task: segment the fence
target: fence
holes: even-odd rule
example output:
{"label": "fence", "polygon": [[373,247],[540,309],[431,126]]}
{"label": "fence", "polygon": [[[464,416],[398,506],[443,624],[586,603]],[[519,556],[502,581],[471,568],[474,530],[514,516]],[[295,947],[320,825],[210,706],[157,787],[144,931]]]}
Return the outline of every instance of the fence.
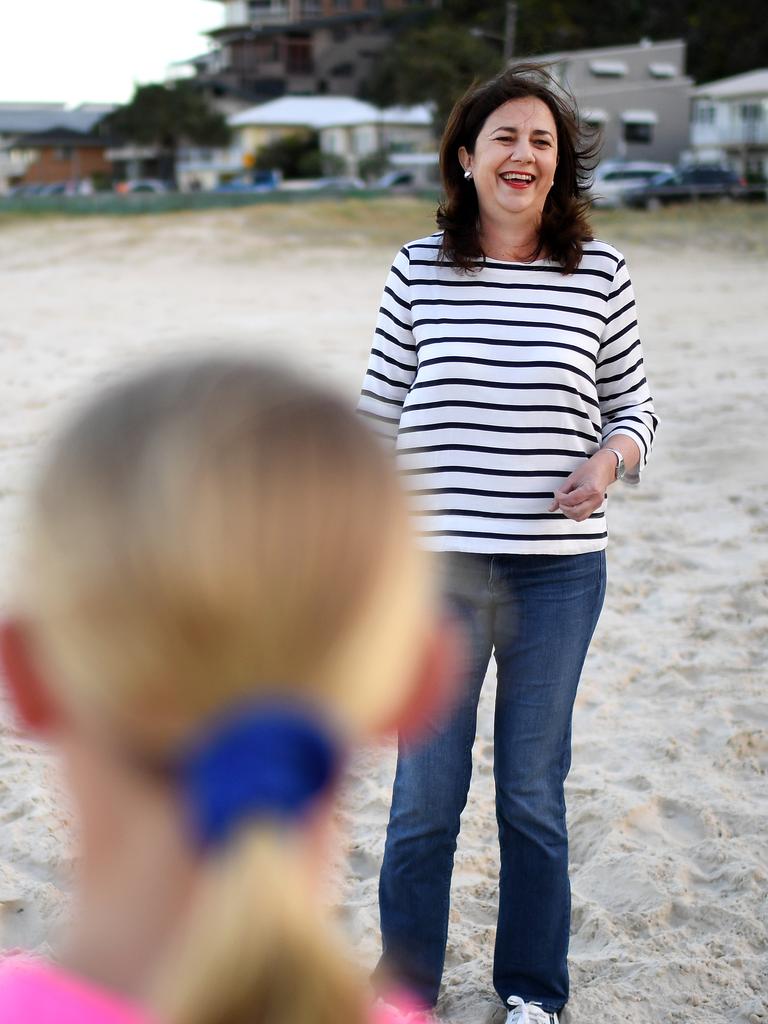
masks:
{"label": "fence", "polygon": [[[0,213],[94,215],[112,216],[146,214],[159,214],[184,211],[225,209],[264,204],[284,204],[308,202],[337,201],[344,198],[369,199],[393,195],[385,190],[369,189],[306,189],[241,194],[189,193],[144,193],[121,195],[107,193],[88,196],[67,196],[0,198]],[[437,190],[420,190],[408,193],[421,198],[437,198]]]}

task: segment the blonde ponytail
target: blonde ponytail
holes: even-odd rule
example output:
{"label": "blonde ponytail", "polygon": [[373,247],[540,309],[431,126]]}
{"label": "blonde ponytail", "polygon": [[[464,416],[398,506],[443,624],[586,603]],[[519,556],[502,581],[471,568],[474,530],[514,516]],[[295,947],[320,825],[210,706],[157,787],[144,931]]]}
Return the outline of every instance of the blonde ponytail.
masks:
{"label": "blonde ponytail", "polygon": [[[105,727],[136,762],[165,763],[212,718],[244,701],[283,698],[321,710],[343,737],[354,738],[392,720],[408,695],[430,619],[428,575],[407,528],[407,512],[388,457],[351,410],[330,394],[284,370],[245,358],[218,357],[175,363],[126,382],[101,397],[63,433],[41,480],[30,518],[19,596],[20,613],[28,620],[39,660],[71,716]],[[180,936],[158,968],[153,1003],[169,1024],[357,1024],[364,1020],[362,986],[329,931],[312,886],[300,827],[281,829],[262,821],[244,825],[223,847],[201,860],[201,888]]]}
{"label": "blonde ponytail", "polygon": [[351,966],[328,925],[309,876],[300,831],[256,824],[244,827],[225,851],[206,865],[198,900],[184,926],[185,932],[158,981],[154,1003],[161,1020],[174,1024],[362,1024],[367,1018],[361,978]]}

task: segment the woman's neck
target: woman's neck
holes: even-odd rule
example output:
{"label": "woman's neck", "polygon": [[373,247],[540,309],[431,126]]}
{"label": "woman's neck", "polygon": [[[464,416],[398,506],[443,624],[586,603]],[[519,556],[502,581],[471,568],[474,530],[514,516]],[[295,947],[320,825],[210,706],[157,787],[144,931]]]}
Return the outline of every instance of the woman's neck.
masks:
{"label": "woman's neck", "polygon": [[528,220],[518,222],[513,220],[502,223],[481,217],[479,236],[484,254],[491,259],[514,261],[526,261],[541,255],[538,251],[540,243],[538,222],[532,222]]}

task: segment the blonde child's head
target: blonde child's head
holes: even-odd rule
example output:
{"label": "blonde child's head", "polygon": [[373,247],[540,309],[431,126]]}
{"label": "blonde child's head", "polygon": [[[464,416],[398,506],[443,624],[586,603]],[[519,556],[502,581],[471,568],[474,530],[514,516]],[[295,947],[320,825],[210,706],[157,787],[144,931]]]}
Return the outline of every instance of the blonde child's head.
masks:
{"label": "blonde child's head", "polygon": [[[343,744],[399,721],[424,681],[440,672],[426,562],[411,541],[403,499],[387,454],[337,397],[277,366],[241,357],[210,357],[161,366],[112,387],[77,416],[54,444],[31,503],[13,621],[4,632],[4,651],[18,705],[29,722],[84,744],[97,743],[133,772],[158,773],[173,790],[176,756],[205,733],[211,723],[242,707],[270,707],[276,701],[303,709]],[[362,1002],[356,981],[317,923],[300,842],[301,825],[273,820],[268,814],[248,817],[212,853],[202,853],[197,893],[151,982],[149,996],[165,1020],[187,1024],[292,1023],[360,1020]]]}

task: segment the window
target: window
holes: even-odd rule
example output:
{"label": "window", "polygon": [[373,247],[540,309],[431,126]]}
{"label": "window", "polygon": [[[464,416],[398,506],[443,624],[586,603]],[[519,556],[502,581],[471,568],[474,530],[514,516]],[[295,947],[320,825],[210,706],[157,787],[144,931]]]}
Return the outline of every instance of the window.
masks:
{"label": "window", "polygon": [[714,124],[716,119],[716,108],[714,104],[710,103],[698,103],[695,108],[694,119],[696,123],[705,125],[708,124]]}
{"label": "window", "polygon": [[416,150],[416,146],[414,142],[400,139],[401,140],[391,140],[387,148],[392,153],[414,153]]}
{"label": "window", "polygon": [[54,159],[58,161],[68,161],[72,159],[74,151],[72,147],[60,147],[55,149],[54,154]]}
{"label": "window", "polygon": [[768,163],[764,163],[763,159],[758,156],[748,156],[745,168],[745,173],[748,179],[756,181],[764,180],[768,173]]}
{"label": "window", "polygon": [[654,127],[658,122],[658,118],[655,112],[651,110],[629,110],[622,113],[623,133],[624,142],[631,143],[648,144],[653,141]]}
{"label": "window", "polygon": [[258,40],[253,48],[254,59],[258,62],[268,62],[278,60],[280,56],[277,42],[271,39]]}
{"label": "window", "polygon": [[34,150],[14,149],[10,149],[8,152],[9,159],[13,162],[17,162],[32,163],[38,159],[38,152]]}
{"label": "window", "polygon": [[311,43],[310,39],[292,38],[287,41],[285,53],[285,61],[286,71],[290,74],[312,74],[314,67]]}
{"label": "window", "polygon": [[742,120],[746,122],[754,122],[762,119],[763,112],[761,104],[756,102],[747,102],[740,104],[740,115]]}
{"label": "window", "polygon": [[628,143],[640,143],[647,144],[653,142],[653,125],[647,123],[625,122],[624,127],[624,141]]}

